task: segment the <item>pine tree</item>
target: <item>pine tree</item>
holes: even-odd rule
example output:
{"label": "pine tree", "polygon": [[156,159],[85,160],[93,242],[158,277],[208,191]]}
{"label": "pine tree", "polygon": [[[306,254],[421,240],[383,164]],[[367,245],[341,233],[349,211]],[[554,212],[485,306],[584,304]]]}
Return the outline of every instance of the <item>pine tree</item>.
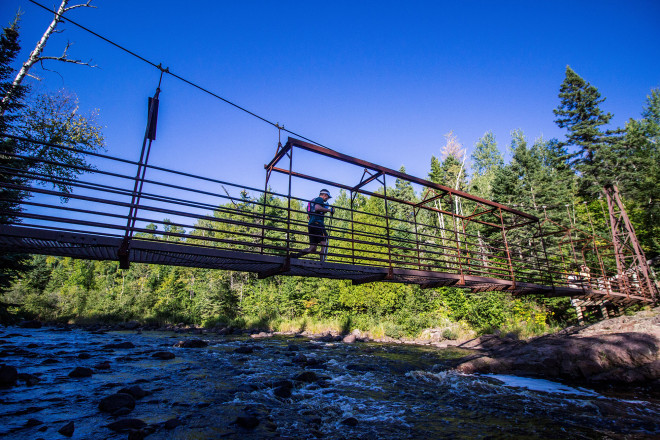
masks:
{"label": "pine tree", "polygon": [[612,146],[616,139],[617,131],[603,131],[601,127],[607,125],[612,118],[612,114],[603,112],[599,106],[605,101],[596,87],[587,82],[567,65],[565,79],[561,85],[559,94],[560,104],[553,112],[557,118],[555,122],[559,127],[567,129],[566,141],[561,145],[573,147],[574,151],[571,156],[571,164],[582,175],[581,186],[582,192],[589,195],[598,194],[603,186],[611,181],[616,174],[616,158]]}
{"label": "pine tree", "polygon": [[504,166],[503,158],[497,147],[497,143],[493,133],[490,131],[483,135],[475,145],[475,150],[471,156],[473,174],[470,183],[470,192],[480,197],[488,199],[492,198],[492,185],[496,170]]}
{"label": "pine tree", "polygon": [[[15,141],[4,137],[0,142],[0,197],[0,224],[12,222],[20,211],[20,202],[24,194],[18,190],[7,185],[20,185],[25,182],[16,176],[23,169],[25,164],[15,156],[18,148]],[[0,92],[3,96],[12,86],[10,78],[14,72],[11,64],[20,50],[18,26],[18,16],[11,25],[4,28],[0,40]],[[0,290],[7,288],[20,271],[25,270],[28,266],[26,255],[2,253],[0,257]],[[12,125],[15,121],[15,113],[21,109],[23,97],[26,91],[25,86],[18,86],[9,99],[0,102],[0,133],[6,133],[11,130]]]}

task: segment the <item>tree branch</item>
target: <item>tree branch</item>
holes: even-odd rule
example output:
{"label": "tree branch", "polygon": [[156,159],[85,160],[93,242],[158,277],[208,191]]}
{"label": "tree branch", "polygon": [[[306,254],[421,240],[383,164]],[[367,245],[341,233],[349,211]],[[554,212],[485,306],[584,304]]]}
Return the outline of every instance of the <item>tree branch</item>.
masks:
{"label": "tree branch", "polygon": [[[66,57],[66,53],[71,44],[68,42],[61,57],[44,57],[41,55],[49,38],[52,34],[60,31],[56,29],[59,23],[64,21],[63,13],[79,7],[91,7],[92,0],[87,0],[87,3],[68,6],[69,0],[62,0],[50,24],[37,44],[30,54],[28,58],[19,71],[12,84],[2,99],[3,104],[7,103],[28,74],[29,70],[37,63],[47,59],[84,65],[89,65],[92,67],[96,67],[78,60],[71,60]],[[0,115],[5,112],[0,111]]]}

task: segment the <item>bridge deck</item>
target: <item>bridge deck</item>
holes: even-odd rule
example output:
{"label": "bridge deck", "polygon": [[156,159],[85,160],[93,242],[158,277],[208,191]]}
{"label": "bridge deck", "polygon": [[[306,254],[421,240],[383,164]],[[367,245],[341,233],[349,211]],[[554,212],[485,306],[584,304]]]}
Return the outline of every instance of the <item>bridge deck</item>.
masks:
{"label": "bridge deck", "polygon": [[[305,258],[298,259],[250,252],[230,251],[210,247],[192,246],[177,242],[167,242],[156,240],[132,239],[129,260],[136,263],[169,265],[257,273],[260,278],[276,275],[310,277],[349,280],[354,284],[373,282],[394,282],[419,285],[424,288],[451,286],[469,289],[476,292],[497,291],[510,291],[517,294],[537,293],[547,297],[564,296],[585,299],[596,297],[618,303],[645,301],[643,297],[625,295],[615,292],[560,286],[547,286],[530,283],[523,283],[486,277],[419,270],[358,265],[318,261]],[[14,226],[0,226],[0,252],[28,253],[97,260],[115,260],[124,237]]]}

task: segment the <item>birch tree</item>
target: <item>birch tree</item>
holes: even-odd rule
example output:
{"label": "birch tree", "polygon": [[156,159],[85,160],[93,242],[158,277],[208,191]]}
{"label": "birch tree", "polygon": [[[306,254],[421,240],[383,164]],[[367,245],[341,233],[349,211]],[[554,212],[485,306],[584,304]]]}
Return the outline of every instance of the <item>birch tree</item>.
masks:
{"label": "birch tree", "polygon": [[70,63],[95,67],[88,62],[70,58],[68,52],[71,46],[71,42],[67,42],[61,55],[57,56],[44,55],[44,49],[49,39],[53,34],[63,32],[57,26],[64,21],[64,15],[71,10],[82,7],[87,7],[96,8],[91,5],[92,0],[89,0],[85,3],[69,5],[69,0],[63,0],[55,12],[53,19],[40,39],[26,60],[22,65],[12,83],[2,98],[2,106],[0,106],[0,115],[4,113],[6,104],[16,92],[27,75],[39,80],[39,78],[29,72],[33,66],[38,63],[46,70],[42,63],[45,61],[57,61],[66,63]]}

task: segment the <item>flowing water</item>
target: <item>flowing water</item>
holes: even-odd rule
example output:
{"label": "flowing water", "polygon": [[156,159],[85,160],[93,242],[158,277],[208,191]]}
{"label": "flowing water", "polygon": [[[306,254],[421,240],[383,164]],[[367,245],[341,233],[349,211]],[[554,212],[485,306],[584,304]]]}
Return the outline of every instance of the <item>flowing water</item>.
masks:
{"label": "flowing water", "polygon": [[[649,394],[596,391],[537,379],[491,375],[463,375],[449,370],[456,360],[468,353],[462,350],[373,343],[342,344],[290,337],[255,339],[204,334],[195,336],[168,332],[112,332],[97,334],[82,330],[5,328],[0,334],[0,363],[13,366],[23,375],[14,387],[0,389],[0,439],[66,439],[58,430],[72,420],[75,429],[71,439],[117,439],[136,438],[161,439],[271,438],[318,439],[647,439],[660,437],[660,398]],[[150,394],[136,400],[135,408],[128,414],[112,416],[99,410],[99,401],[123,388],[136,385]],[[106,425],[123,418],[139,419],[149,425],[140,432],[114,432]],[[204,338],[210,345],[202,348],[173,348],[180,339]],[[68,374],[77,366],[92,368],[92,377],[70,378]],[[177,356],[169,360],[154,359],[152,353],[166,350]],[[109,348],[105,346],[130,341],[135,348]],[[94,368],[104,362],[110,363],[107,369]]]}

